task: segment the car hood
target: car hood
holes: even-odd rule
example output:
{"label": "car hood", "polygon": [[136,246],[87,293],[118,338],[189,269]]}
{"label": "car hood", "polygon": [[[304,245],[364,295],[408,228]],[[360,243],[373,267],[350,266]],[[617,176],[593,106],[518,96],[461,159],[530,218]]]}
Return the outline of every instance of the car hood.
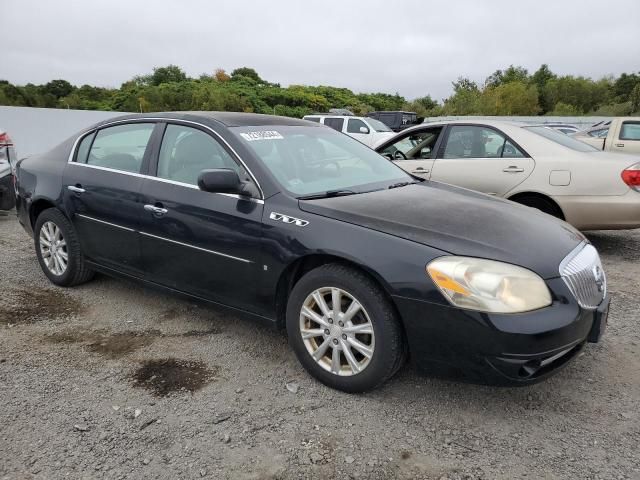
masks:
{"label": "car hood", "polygon": [[532,270],[544,278],[559,277],[559,264],[576,246],[585,240],[583,235],[567,223],[528,207],[468,190],[434,182],[424,182],[403,187],[347,196],[314,200],[300,201],[300,208],[304,211],[358,225],[423,244],[455,255],[485,258],[515,264]]}

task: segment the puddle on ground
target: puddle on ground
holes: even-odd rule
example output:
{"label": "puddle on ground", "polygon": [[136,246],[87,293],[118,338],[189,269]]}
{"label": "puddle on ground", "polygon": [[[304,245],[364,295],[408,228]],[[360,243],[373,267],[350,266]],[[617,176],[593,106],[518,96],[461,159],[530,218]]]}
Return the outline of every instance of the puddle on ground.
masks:
{"label": "puddle on ground", "polygon": [[125,332],[117,333],[97,339],[93,342],[89,343],[88,347],[91,351],[113,358],[118,358],[133,352],[143,347],[150,345],[160,333],[158,330],[151,332]]}
{"label": "puddle on ground", "polygon": [[210,335],[214,335],[222,333],[222,330],[216,327],[211,327],[207,330],[191,330],[184,333],[180,334],[180,336],[185,337],[201,337]]}
{"label": "puddle on ground", "polygon": [[77,330],[47,335],[44,339],[52,343],[84,343],[93,352],[113,358],[119,358],[151,344],[158,337],[163,336],[159,330],[141,331],[128,331],[110,334],[103,330],[96,331]]}
{"label": "puddle on ground", "polygon": [[15,288],[3,292],[0,305],[0,325],[33,323],[37,321],[74,315],[79,313],[83,310],[83,306],[80,302],[58,290],[35,287],[27,287],[19,289]]}
{"label": "puddle on ground", "polygon": [[156,396],[165,396],[172,392],[181,391],[195,392],[215,379],[219,371],[219,367],[208,367],[202,362],[181,360],[173,358],[150,360],[143,362],[141,366],[132,376],[133,381],[135,386],[142,387],[148,390]]}
{"label": "puddle on ground", "polygon": [[158,338],[163,337],[167,338],[184,337],[201,337],[222,333],[219,329],[213,327],[206,330],[192,330],[184,333],[172,334],[164,334],[159,330],[133,331],[118,332],[109,334],[106,330],[88,330],[80,329],[54,333],[44,337],[45,340],[51,343],[61,343],[66,344],[79,343],[84,344],[93,352],[113,358],[120,358],[152,343]]}

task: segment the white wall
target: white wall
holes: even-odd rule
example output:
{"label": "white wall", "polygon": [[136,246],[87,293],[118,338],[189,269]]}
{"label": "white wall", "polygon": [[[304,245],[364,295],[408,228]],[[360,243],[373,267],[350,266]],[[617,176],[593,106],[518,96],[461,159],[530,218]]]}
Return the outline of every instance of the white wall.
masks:
{"label": "white wall", "polygon": [[44,152],[60,143],[79,131],[97,122],[125,114],[120,112],[89,111],[79,110],[55,109],[0,106],[0,130],[6,131],[13,140],[16,148],[18,158],[24,157]]}

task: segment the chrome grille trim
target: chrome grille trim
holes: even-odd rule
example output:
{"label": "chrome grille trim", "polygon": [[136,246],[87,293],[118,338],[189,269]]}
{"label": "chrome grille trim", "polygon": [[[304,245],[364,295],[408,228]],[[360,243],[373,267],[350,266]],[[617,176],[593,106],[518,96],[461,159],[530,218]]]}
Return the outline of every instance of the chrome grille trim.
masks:
{"label": "chrome grille trim", "polygon": [[595,309],[602,301],[606,295],[606,277],[597,250],[590,244],[583,243],[571,252],[562,262],[559,269],[560,275],[580,306],[586,309]]}

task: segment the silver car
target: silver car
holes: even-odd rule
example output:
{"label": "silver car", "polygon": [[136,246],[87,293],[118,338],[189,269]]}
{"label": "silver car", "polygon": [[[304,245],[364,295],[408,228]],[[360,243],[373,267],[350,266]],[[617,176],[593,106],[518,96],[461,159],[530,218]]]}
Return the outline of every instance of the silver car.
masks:
{"label": "silver car", "polygon": [[435,181],[456,185],[507,199],[536,208],[562,219],[582,230],[613,229],[632,229],[640,227],[640,156],[604,152],[546,126],[529,126],[512,122],[483,121],[454,121],[423,124],[403,131],[376,148],[379,153],[386,156],[411,174]]}

